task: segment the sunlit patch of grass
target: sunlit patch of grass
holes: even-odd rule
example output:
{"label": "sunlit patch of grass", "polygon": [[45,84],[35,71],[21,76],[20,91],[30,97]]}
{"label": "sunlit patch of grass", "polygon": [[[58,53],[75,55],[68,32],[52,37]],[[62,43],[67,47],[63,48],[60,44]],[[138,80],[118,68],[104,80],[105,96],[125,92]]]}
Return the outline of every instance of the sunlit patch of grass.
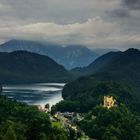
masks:
{"label": "sunlit patch of grass", "polygon": [[52,122],[52,127],[55,127],[62,128],[62,125],[60,121],[56,122]]}

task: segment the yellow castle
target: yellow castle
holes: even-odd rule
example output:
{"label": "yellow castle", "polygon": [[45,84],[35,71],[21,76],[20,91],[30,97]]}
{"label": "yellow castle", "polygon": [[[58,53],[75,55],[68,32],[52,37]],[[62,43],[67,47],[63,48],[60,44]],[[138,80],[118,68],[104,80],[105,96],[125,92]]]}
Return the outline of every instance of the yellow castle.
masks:
{"label": "yellow castle", "polygon": [[104,96],[104,105],[103,106],[108,108],[109,110],[110,108],[115,106],[116,100],[112,97],[114,96]]}

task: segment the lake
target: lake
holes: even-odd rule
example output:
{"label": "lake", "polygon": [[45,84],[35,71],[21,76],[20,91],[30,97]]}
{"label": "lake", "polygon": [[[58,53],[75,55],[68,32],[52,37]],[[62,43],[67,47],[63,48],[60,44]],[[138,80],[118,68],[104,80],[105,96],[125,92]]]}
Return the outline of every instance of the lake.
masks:
{"label": "lake", "polygon": [[62,100],[63,100],[62,95],[62,90],[65,84],[63,83],[39,83],[37,84],[23,84],[17,85],[19,84],[13,85],[3,85],[3,90],[2,95],[5,95],[20,102],[24,102],[28,104],[35,105],[39,105],[44,106],[46,104],[50,104],[50,106],[54,105]]}

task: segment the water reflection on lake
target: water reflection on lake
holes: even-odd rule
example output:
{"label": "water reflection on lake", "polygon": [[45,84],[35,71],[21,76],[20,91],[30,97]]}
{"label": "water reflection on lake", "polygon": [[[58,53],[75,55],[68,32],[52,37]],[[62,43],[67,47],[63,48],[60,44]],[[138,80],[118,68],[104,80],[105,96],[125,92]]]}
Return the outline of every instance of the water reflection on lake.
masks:
{"label": "water reflection on lake", "polygon": [[6,95],[10,98],[14,99],[20,102],[25,102],[29,104],[39,105],[43,105],[42,106],[48,103],[51,105],[49,106],[51,106],[57,103],[62,100],[63,100],[62,95],[62,90],[65,84],[61,83],[40,83],[38,84],[33,84],[15,85],[3,85],[3,90],[2,94],[5,95]]}

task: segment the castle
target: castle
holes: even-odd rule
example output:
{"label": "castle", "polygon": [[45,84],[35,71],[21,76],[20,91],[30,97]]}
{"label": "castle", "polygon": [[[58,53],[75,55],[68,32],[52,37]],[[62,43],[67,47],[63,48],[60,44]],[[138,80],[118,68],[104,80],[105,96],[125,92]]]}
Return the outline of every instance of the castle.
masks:
{"label": "castle", "polygon": [[110,108],[115,106],[116,100],[112,97],[114,96],[104,96],[104,102],[103,106],[108,108],[109,110]]}

